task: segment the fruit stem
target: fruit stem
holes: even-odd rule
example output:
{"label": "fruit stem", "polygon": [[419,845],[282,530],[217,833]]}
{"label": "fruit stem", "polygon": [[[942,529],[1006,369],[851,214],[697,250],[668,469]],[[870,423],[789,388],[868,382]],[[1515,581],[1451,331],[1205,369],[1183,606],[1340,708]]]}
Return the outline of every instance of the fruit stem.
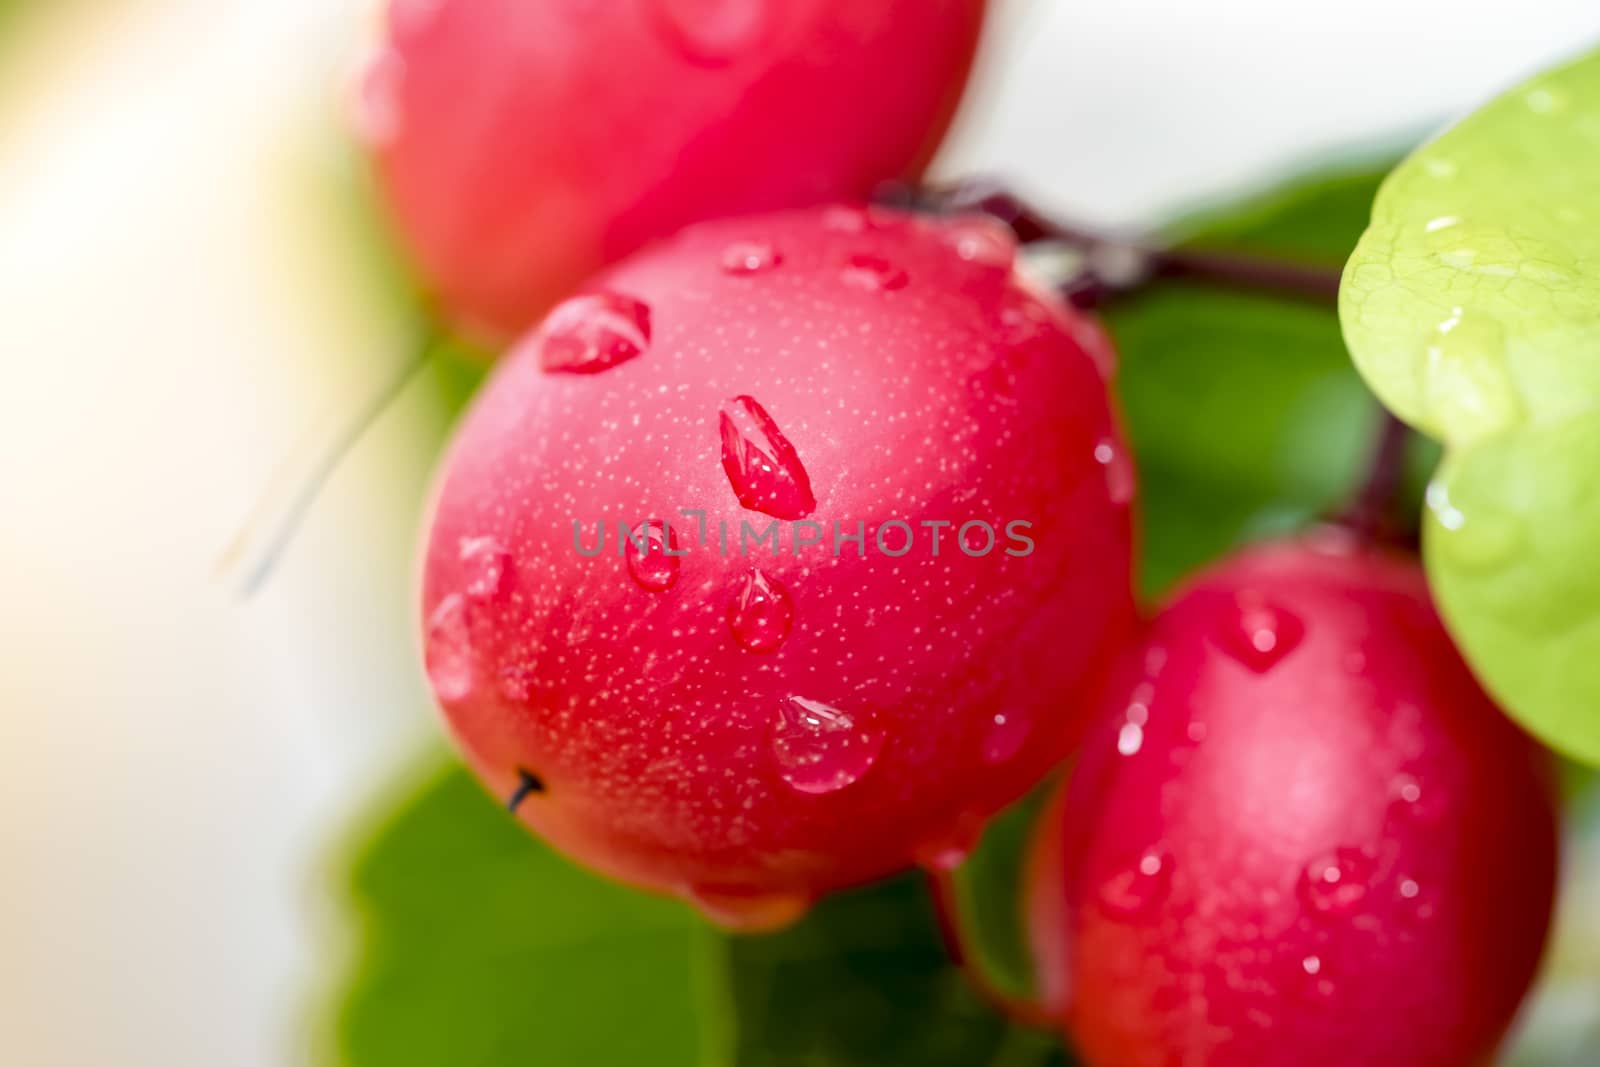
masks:
{"label": "fruit stem", "polygon": [[1192,281],[1244,291],[1265,293],[1305,300],[1326,307],[1336,306],[1341,274],[1338,269],[1259,255],[1211,250],[1165,247],[1150,242],[1118,238],[1069,225],[1051,218],[992,180],[971,179],[948,186],[917,189],[898,185],[884,188],[881,201],[899,206],[946,213],[977,212],[987,214],[1008,226],[1022,244],[1051,243],[1063,245],[1071,254],[1071,266],[1059,283],[1064,296],[1078,307],[1096,307],[1111,299],[1136,292],[1161,279]]}
{"label": "fruit stem", "polygon": [[961,971],[975,994],[998,1013],[1015,1024],[1038,1029],[1055,1030],[1061,1026],[1056,1014],[1042,1004],[1015,996],[997,986],[984,972],[976,953],[969,948],[971,943],[963,921],[959,887],[953,871],[929,868],[926,877],[942,940],[952,963]]}
{"label": "fruit stem", "polygon": [[1405,539],[1397,514],[1411,439],[1411,430],[1407,425],[1385,409],[1380,409],[1380,423],[1365,476],[1354,497],[1335,522],[1361,539],[1371,541],[1392,541]]}

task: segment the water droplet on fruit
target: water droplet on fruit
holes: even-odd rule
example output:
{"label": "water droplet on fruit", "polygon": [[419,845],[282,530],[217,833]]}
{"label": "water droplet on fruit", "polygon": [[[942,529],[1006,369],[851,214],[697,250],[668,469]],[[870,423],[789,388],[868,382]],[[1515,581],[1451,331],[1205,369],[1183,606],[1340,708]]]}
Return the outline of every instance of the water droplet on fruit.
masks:
{"label": "water droplet on fruit", "polygon": [[1119,505],[1125,505],[1131,502],[1135,494],[1136,480],[1132,462],[1126,451],[1110,438],[1104,438],[1094,448],[1094,459],[1104,470],[1108,492],[1112,503]]}
{"label": "water droplet on fruit", "polygon": [[1252,670],[1261,673],[1271,669],[1298,646],[1305,634],[1304,623],[1296,616],[1267,602],[1257,594],[1246,594],[1239,597],[1238,613],[1223,623],[1219,636],[1223,649]]}
{"label": "water droplet on fruit", "polygon": [[1504,332],[1496,320],[1456,307],[1438,325],[1423,345],[1421,372],[1423,403],[1427,416],[1452,443],[1470,440],[1511,427],[1524,417],[1518,390],[1507,363]]}
{"label": "water droplet on fruit", "polygon": [[1124,722],[1119,731],[1117,741],[1117,751],[1124,756],[1131,756],[1136,754],[1141,750],[1144,739],[1144,732],[1141,724],[1133,722]]}
{"label": "water droplet on fruit", "polygon": [[980,817],[971,814],[961,816],[950,830],[941,837],[913,850],[913,860],[925,870],[944,872],[953,871],[962,866],[978,847],[985,825]]}
{"label": "water droplet on fruit", "polygon": [[785,586],[759,569],[752,569],[729,607],[728,621],[731,632],[740,646],[751,652],[763,653],[774,651],[784,643],[791,631],[794,619],[793,601]]}
{"label": "water droplet on fruit", "polygon": [[761,405],[750,396],[738,396],[723,404],[720,411],[720,426],[723,466],[739,502],[745,507],[782,519],[800,519],[810,514],[816,505],[808,475],[793,446]]}
{"label": "water droplet on fruit", "polygon": [[513,576],[513,566],[511,554],[492,536],[463,538],[460,543],[460,560],[465,578],[467,595],[476,600],[485,601],[494,599],[509,591]]}
{"label": "water droplet on fruit", "polygon": [[1030,715],[1015,709],[1006,709],[989,716],[984,729],[984,735],[981,745],[981,754],[986,761],[992,764],[1004,763],[1014,758],[1020,751],[1032,731],[1033,723]]}
{"label": "water droplet on fruit", "polygon": [[1454,507],[1450,500],[1448,489],[1442,482],[1434,481],[1428,485],[1425,496],[1426,505],[1437,521],[1445,530],[1458,530],[1465,522],[1465,518],[1459,510]]}
{"label": "water droplet on fruit", "polygon": [[674,50],[695,65],[713,67],[730,64],[761,43],[770,31],[775,8],[769,0],[653,0],[651,7],[656,23]]}
{"label": "water droplet on fruit", "polygon": [[1375,861],[1360,849],[1346,847],[1314,860],[1305,867],[1300,878],[1299,891],[1302,902],[1315,914],[1328,917],[1347,915],[1357,909],[1367,897],[1376,867]]}
{"label": "water droplet on fruit", "polygon": [[773,725],[771,745],[780,775],[787,784],[798,791],[810,794],[828,794],[843,789],[859,780],[874,765],[885,739],[883,732],[849,712],[809,698],[791,696],[782,702]]}
{"label": "water droplet on fruit", "polygon": [[726,275],[747,276],[768,271],[782,264],[782,256],[772,245],[760,242],[738,242],[725,249],[721,261],[721,268]]}
{"label": "water droplet on fruit", "polygon": [[384,48],[373,54],[357,74],[351,111],[351,119],[358,137],[369,147],[380,148],[390,145],[399,137],[403,126],[402,97],[406,63],[403,57],[391,48]]}
{"label": "water droplet on fruit", "polygon": [[984,216],[953,220],[943,227],[941,233],[942,240],[962,260],[984,268],[1004,272],[1011,270],[1016,260],[1017,242],[1011,231],[997,220]]}
{"label": "water droplet on fruit", "polygon": [[630,575],[639,586],[650,592],[660,592],[670,589],[677,581],[680,566],[679,547],[676,532],[660,520],[649,520],[641,529],[633,532],[626,547],[627,564]]}
{"label": "water droplet on fruit", "polygon": [[1303,957],[1300,962],[1301,987],[1308,997],[1318,1000],[1330,999],[1337,990],[1331,979],[1326,961],[1320,955],[1312,954]]}
{"label": "water droplet on fruit", "polygon": [[710,921],[726,930],[741,933],[767,933],[790,925],[808,912],[811,902],[807,895],[799,893],[776,893],[707,886],[696,886],[688,889],[686,894],[691,903]]}
{"label": "water droplet on fruit", "polygon": [[514,664],[502,667],[499,674],[499,686],[502,696],[515,703],[526,701],[532,694],[535,682],[534,668],[528,664]]}
{"label": "water droplet on fruit", "polygon": [[1442,554],[1460,569],[1473,572],[1484,572],[1500,567],[1516,556],[1524,541],[1524,526],[1517,517],[1492,507],[1473,506],[1470,512],[1454,504],[1443,482],[1436,481],[1430,484],[1426,494],[1427,506],[1438,523],[1437,544]]}
{"label": "water droplet on fruit", "polygon": [[1407,922],[1414,925],[1424,924],[1432,919],[1437,911],[1437,903],[1434,894],[1426,889],[1415,879],[1408,877],[1401,877],[1396,884],[1396,895],[1398,899],[1400,916]]}
{"label": "water droplet on fruit", "polygon": [[651,313],[647,305],[636,299],[614,292],[604,291],[578,295],[563,302],[550,312],[534,339],[541,367],[548,372],[587,374],[598,373],[637,357],[648,348],[651,336]]}
{"label": "water droplet on fruit", "polygon": [[867,254],[858,254],[849,258],[841,275],[846,284],[858,289],[874,292],[901,290],[910,282],[907,272],[879,256]]}
{"label": "water droplet on fruit", "polygon": [[451,594],[440,601],[429,618],[424,651],[426,671],[436,697],[443,702],[454,702],[467,698],[473,687],[475,666],[469,631],[467,602],[461,594]]}
{"label": "water droplet on fruit", "polygon": [[826,209],[823,214],[822,223],[824,228],[835,233],[854,234],[862,233],[871,228],[871,221],[865,209],[853,206],[834,206]]}
{"label": "water droplet on fruit", "polygon": [[1173,870],[1173,859],[1170,853],[1161,849],[1154,849],[1146,852],[1127,868],[1102,884],[1098,896],[1103,910],[1114,919],[1133,919],[1148,913],[1163,902],[1169,893]]}
{"label": "water droplet on fruit", "polygon": [[1524,103],[1531,112],[1542,115],[1551,114],[1564,110],[1567,105],[1567,98],[1564,92],[1549,88],[1539,87],[1528,90],[1524,96]]}
{"label": "water droplet on fruit", "polygon": [[1426,787],[1412,775],[1400,775],[1391,783],[1390,792],[1394,809],[1399,815],[1422,826],[1437,826],[1444,821],[1450,807],[1448,792],[1438,786]]}

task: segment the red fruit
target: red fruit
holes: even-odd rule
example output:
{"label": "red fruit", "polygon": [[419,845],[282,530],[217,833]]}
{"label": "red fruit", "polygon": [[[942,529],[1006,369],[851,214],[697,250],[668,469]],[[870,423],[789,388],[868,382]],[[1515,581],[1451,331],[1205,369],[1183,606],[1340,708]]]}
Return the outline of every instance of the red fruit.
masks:
{"label": "red fruit", "polygon": [[866,197],[879,182],[916,177],[940,142],[964,87],[983,17],[984,0],[392,0],[385,43],[364,77],[360,121],[402,234],[448,315],[491,339],[513,335],[596,270],[697,220]]}
{"label": "red fruit", "polygon": [[[526,771],[544,786],[517,806],[526,823],[574,857],[626,881],[690,897],[727,922],[761,925],[792,917],[819,893],[958,852],[982,820],[1024,792],[1075,743],[1084,693],[1131,624],[1129,480],[1103,374],[1110,352],[1091,322],[1027,285],[1012,269],[1013,245],[995,226],[830,208],[704,225],[621,265],[559,309],[511,355],[478,399],[451,450],[427,551],[424,608],[432,683],[471,762],[500,797],[513,795]],[[600,556],[575,550],[574,521],[589,552],[600,520],[610,527]],[[640,532],[619,558],[617,521]],[[781,552],[761,537],[777,526]]]}
{"label": "red fruit", "polygon": [[1551,911],[1557,843],[1553,802],[1542,756],[1475,684],[1430,605],[1421,572],[1412,561],[1368,551],[1293,544],[1252,549],[1194,580],[1154,622],[1142,647],[1129,660],[1057,814],[1064,827],[1036,853],[1031,902],[1049,986],[1068,991],[1070,1031],[1090,1067],[1455,1067],[1484,1061],[1501,1037],[1535,973]]}

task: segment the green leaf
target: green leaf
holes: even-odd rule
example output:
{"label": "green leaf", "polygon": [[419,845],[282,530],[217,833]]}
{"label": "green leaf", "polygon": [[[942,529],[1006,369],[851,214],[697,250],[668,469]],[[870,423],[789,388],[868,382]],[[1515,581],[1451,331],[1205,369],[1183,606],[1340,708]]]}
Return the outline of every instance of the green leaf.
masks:
{"label": "green leaf", "polygon": [[[611,885],[572,866],[529,837],[459,769],[409,790],[377,827],[357,864],[353,892],[360,920],[357,963],[337,1012],[337,1060],[349,1067],[502,1067],[509,1062],[556,1067],[651,1064],[655,1067],[1064,1067],[1067,1058],[1055,1038],[1005,1025],[975,997],[943,952],[927,895],[916,878],[902,878],[828,900],[791,930],[767,937],[731,938],[713,931],[685,908]],[[1108,319],[1122,351],[1121,388],[1142,472],[1147,588],[1154,590],[1241,540],[1303,521],[1337,504],[1363,460],[1373,407],[1343,352],[1332,310],[1172,284],[1112,310]],[[1209,244],[1288,254],[1334,264],[1354,245],[1378,179],[1368,174],[1314,180],[1187,225],[1184,233]],[[1019,921],[1017,880],[1034,810],[1024,803],[997,822],[959,878],[967,917],[981,936],[980,956],[997,985],[1020,992],[1029,984],[1029,966]]]}
{"label": "green leaf", "polygon": [[[1244,541],[1294,529],[1336,508],[1360,476],[1377,414],[1371,398],[1349,366],[1336,316],[1328,309],[1268,295],[1234,293],[1198,284],[1173,284],[1111,309],[1107,317],[1121,355],[1120,394],[1139,465],[1143,536],[1143,589],[1156,595],[1178,577]],[[1334,271],[1361,233],[1378,180],[1373,173],[1353,173],[1313,179],[1181,227],[1191,239],[1216,246],[1325,264]]]}
{"label": "green leaf", "polygon": [[357,863],[352,891],[360,918],[360,959],[337,1018],[337,1061],[359,1067],[503,1067],[507,1063],[634,1067],[874,1067],[888,1063],[1048,1067],[1065,1062],[1053,1036],[1016,1031],[977,1000],[943,951],[927,897],[916,879],[904,878],[826,901],[796,927],[769,937],[732,937],[714,930],[683,905],[631,891],[580,870],[525,833],[461,768],[431,776],[389,816]]}
{"label": "green leaf", "polygon": [[582,872],[531,838],[460,768],[432,776],[388,817],[357,863],[352,891],[360,917],[361,959],[337,1023],[341,1062],[378,1067],[501,1067],[508,1063],[562,1065],[653,1064],[706,1066],[730,1063],[721,942],[687,907],[627,890]]}
{"label": "green leaf", "polygon": [[1447,444],[1447,459],[1430,491],[1425,541],[1430,581],[1453,632],[1483,682],[1508,710],[1547,742],[1584,761],[1600,764],[1600,570],[1593,562],[1600,532],[1600,167],[1600,52],[1548,72],[1498,98],[1410,157],[1386,181],[1374,206],[1372,222],[1345,272],[1340,313],[1353,358],[1371,385],[1397,415]]}

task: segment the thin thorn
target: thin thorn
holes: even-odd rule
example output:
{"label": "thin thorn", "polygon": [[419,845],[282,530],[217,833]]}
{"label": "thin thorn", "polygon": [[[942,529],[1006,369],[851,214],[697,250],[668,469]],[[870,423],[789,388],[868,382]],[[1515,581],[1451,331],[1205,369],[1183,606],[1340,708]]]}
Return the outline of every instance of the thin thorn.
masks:
{"label": "thin thorn", "polygon": [[545,793],[547,788],[542,779],[528,771],[519,769],[518,773],[520,780],[519,785],[508,799],[506,806],[508,812],[515,814],[523,803],[531,796],[538,795]]}
{"label": "thin thorn", "polygon": [[[238,596],[242,601],[257,593],[274,570],[316,500],[349,451],[425,367],[444,338],[434,327],[428,326],[418,331],[411,352],[350,420],[340,423],[329,440],[318,445],[313,436],[303,440],[279,466],[249,516],[214,565],[214,575],[220,579],[243,569]],[[308,452],[313,456],[309,469],[297,474],[301,465],[297,460]]]}

